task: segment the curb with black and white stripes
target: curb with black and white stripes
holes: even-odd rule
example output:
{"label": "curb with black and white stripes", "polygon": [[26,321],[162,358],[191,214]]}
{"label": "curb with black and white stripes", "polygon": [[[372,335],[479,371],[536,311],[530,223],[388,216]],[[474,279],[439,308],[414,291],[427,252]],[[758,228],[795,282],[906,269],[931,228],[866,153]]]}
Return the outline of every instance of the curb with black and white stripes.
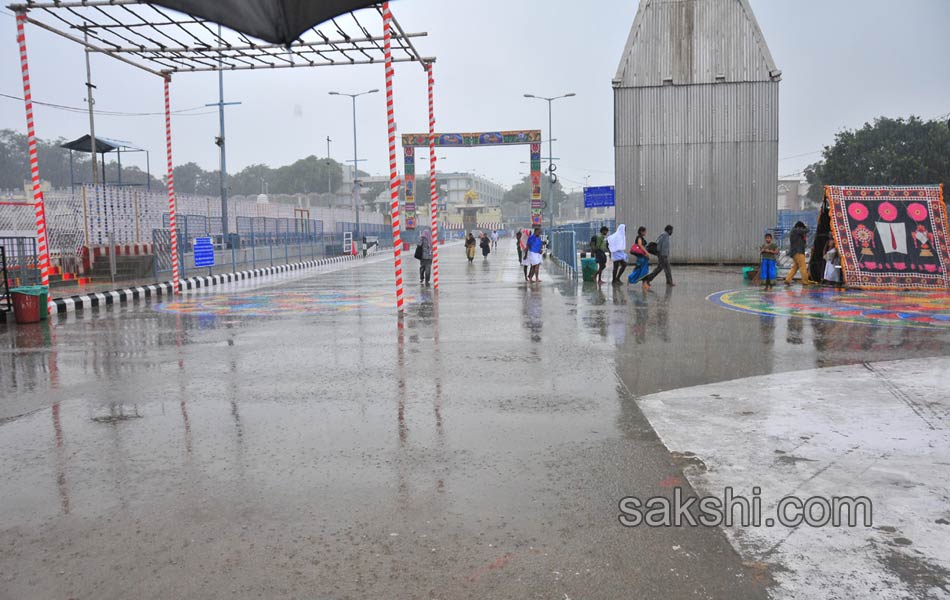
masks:
{"label": "curb with black and white stripes", "polygon": [[[172,295],[173,287],[172,282],[153,284],[103,292],[95,292],[63,298],[52,299],[52,312],[60,313],[113,304],[122,304],[146,298],[153,298]],[[181,280],[179,285],[181,290],[191,290],[219,284],[245,280],[258,277],[347,262],[361,258],[357,255],[345,255],[296,263],[201,277],[193,277]]]}

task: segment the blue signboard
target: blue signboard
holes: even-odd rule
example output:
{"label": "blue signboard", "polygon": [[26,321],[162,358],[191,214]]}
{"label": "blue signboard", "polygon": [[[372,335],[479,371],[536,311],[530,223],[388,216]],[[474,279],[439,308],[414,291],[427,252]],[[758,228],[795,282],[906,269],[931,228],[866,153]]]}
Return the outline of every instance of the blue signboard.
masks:
{"label": "blue signboard", "polygon": [[601,186],[597,187],[584,187],[584,207],[588,208],[611,207],[615,206],[615,191],[614,186]]}
{"label": "blue signboard", "polygon": [[212,267],[215,263],[214,250],[211,237],[194,238],[194,267]]}

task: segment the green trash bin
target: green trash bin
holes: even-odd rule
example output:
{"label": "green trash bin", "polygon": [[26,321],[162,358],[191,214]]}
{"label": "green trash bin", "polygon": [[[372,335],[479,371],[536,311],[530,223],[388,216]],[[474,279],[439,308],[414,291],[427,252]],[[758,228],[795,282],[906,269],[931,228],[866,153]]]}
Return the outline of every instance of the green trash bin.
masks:
{"label": "green trash bin", "polygon": [[594,282],[596,274],[598,270],[598,265],[595,258],[581,258],[582,276],[584,282]]}
{"label": "green trash bin", "polygon": [[46,320],[48,313],[48,298],[49,290],[47,286],[36,285],[32,286],[22,286],[10,289],[11,295],[16,294],[20,294],[30,296],[35,296],[39,298],[39,316],[40,320]]}

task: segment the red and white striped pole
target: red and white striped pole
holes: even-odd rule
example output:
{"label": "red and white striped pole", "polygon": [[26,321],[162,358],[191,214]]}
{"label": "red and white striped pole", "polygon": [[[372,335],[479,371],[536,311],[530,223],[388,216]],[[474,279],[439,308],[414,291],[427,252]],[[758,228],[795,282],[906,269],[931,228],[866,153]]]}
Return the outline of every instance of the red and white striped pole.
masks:
{"label": "red and white striped pole", "polygon": [[167,170],[167,181],[169,216],[172,262],[172,295],[177,294],[179,290],[179,265],[178,242],[176,219],[176,199],[174,190],[173,171],[171,125],[170,112],[170,96],[169,92],[170,74],[164,77],[165,126],[166,140]]}
{"label": "red and white striped pole", "polygon": [[28,64],[25,34],[25,26],[27,18],[25,12],[18,12],[16,16],[17,38],[20,54],[23,92],[26,116],[29,160],[31,174],[35,220],[37,235],[37,247],[41,284],[48,287],[50,264],[44,199],[41,189],[38,162],[37,144],[34,126],[33,106]]}
{"label": "red and white striped pole", "polygon": [[392,82],[394,72],[392,59],[391,44],[391,24],[392,16],[389,6],[389,2],[383,2],[383,20],[385,68],[386,102],[388,130],[390,176],[391,211],[394,251],[394,260],[397,310],[401,316],[404,310],[402,259],[401,260],[402,245],[400,231],[399,206],[399,184],[396,157],[394,109]]}
{"label": "red and white striped pole", "polygon": [[438,201],[438,192],[436,178],[435,126],[434,105],[434,87],[433,64],[429,61],[426,66],[428,85],[429,136],[430,170],[429,174],[430,188],[430,202],[432,242],[432,272],[434,289],[439,289],[438,242],[438,221],[437,217]]}

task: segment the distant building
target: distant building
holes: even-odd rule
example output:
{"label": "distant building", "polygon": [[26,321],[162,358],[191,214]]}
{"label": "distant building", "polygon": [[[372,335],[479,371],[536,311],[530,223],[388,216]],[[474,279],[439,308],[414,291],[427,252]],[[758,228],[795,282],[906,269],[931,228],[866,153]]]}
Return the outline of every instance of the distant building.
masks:
{"label": "distant building", "polygon": [[641,0],[613,83],[615,127],[615,162],[618,221],[629,226],[646,225],[654,236],[667,224],[675,226],[673,260],[687,262],[745,262],[760,240],[762,231],[776,222],[775,180],[777,175],[779,71],[774,62],[747,0]]}
{"label": "distant building", "polygon": [[803,209],[803,199],[799,196],[800,182],[798,179],[779,179],[777,190],[778,194],[777,201],[777,210],[786,210],[799,211]]}
{"label": "distant building", "polygon": [[439,172],[436,177],[440,187],[440,201],[451,206],[459,205],[464,203],[465,195],[469,190],[474,190],[478,195],[480,203],[490,206],[499,206],[506,191],[505,187],[477,175],[468,173],[445,173]]}

